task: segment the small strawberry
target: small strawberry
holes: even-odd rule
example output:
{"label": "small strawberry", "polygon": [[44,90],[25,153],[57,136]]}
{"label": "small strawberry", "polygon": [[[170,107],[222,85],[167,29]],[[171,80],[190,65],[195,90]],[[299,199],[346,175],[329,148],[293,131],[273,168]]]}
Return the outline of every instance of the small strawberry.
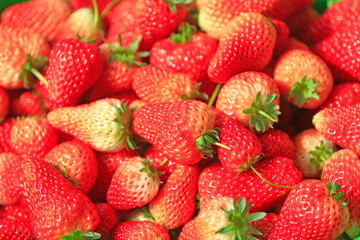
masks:
{"label": "small strawberry", "polygon": [[163,226],[168,229],[174,229],[181,226],[190,220],[194,214],[195,210],[195,202],[196,198],[199,169],[195,166],[187,166],[178,164],[175,169],[170,175],[165,183],[153,200],[149,203],[149,211],[154,218],[155,222]]}
{"label": "small strawberry", "polygon": [[222,87],[218,95],[216,103],[216,108],[224,113],[240,122],[240,124],[253,130],[265,132],[269,127],[272,127],[272,123],[278,121],[277,116],[279,113],[279,91],[273,79],[264,73],[256,72],[243,72],[232,77]]}
{"label": "small strawberry", "polygon": [[311,128],[298,133],[293,140],[295,147],[295,154],[294,163],[296,167],[300,170],[304,178],[315,178],[319,179],[321,174],[322,169],[325,162],[337,149],[336,145],[332,142],[323,137],[316,129]]}
{"label": "small strawberry", "polygon": [[[259,13],[251,12],[253,13],[242,13],[227,24],[223,31],[219,41],[219,46],[209,65],[208,74],[212,81],[220,83],[224,83],[234,74],[246,71],[257,71],[262,69],[270,62],[275,44],[276,40],[276,29],[267,18]],[[255,41],[252,39],[258,39]]]}
{"label": "small strawberry", "polygon": [[115,229],[113,233],[113,239],[116,240],[152,240],[157,239],[166,240],[170,240],[170,238],[169,234],[166,230],[165,228],[158,224],[150,221],[132,221],[130,222],[123,222],[118,225]]}
{"label": "small strawberry", "polygon": [[10,101],[7,91],[1,87],[0,88],[0,123],[4,121],[9,111]]}
{"label": "small strawberry", "polygon": [[261,143],[254,133],[249,130],[241,125],[235,120],[229,117],[221,127],[220,143],[230,148],[230,150],[223,148],[218,148],[218,157],[225,169],[229,171],[236,172],[241,172],[247,170],[249,166],[254,164],[260,159],[260,155],[262,152],[262,148]]}
{"label": "small strawberry", "polygon": [[10,136],[11,130],[16,120],[15,118],[9,118],[0,124],[0,153],[5,152],[10,152],[11,150]]}
{"label": "small strawberry", "polygon": [[116,209],[123,210],[131,209],[137,207],[143,206],[150,202],[158,193],[160,184],[159,174],[155,168],[150,164],[149,160],[146,160],[139,157],[135,157],[130,159],[129,159],[118,167],[112,178],[110,186],[107,192],[107,202]]}
{"label": "small strawberry", "polygon": [[51,149],[57,145],[57,133],[56,129],[52,127],[46,118],[26,117],[28,118],[20,119],[15,122],[11,130],[10,135],[10,141],[11,149],[23,158],[31,157],[32,158],[42,159]]}
{"label": "small strawberry", "polygon": [[22,178],[21,163],[22,159],[15,154],[10,152],[8,153],[0,153],[0,205],[8,205],[15,204],[19,203],[22,196],[22,190],[21,186]]}
{"label": "small strawberry", "polygon": [[1,219],[0,222],[0,239],[5,240],[13,240],[17,239],[28,240],[36,240],[36,239],[33,234],[30,225],[26,222],[20,220],[10,219]]}
{"label": "small strawberry", "polygon": [[43,99],[38,93],[29,91],[27,91],[22,93],[19,97],[11,100],[11,112],[17,116],[29,116],[27,115],[36,116],[40,116],[44,114],[47,110],[44,105],[44,103]]}
{"label": "small strawberry", "polygon": [[108,152],[113,152],[120,151],[126,148],[126,144],[130,141],[131,111],[120,100],[107,98],[108,99],[103,99],[87,104],[70,107],[59,108],[50,112],[47,116],[49,123],[56,128],[74,137],[91,146],[94,150]]}
{"label": "small strawberry", "polygon": [[110,239],[113,231],[116,226],[117,226],[118,222],[118,216],[114,209],[107,203],[94,203],[94,204],[99,215],[99,220],[100,218],[99,224],[95,230],[95,232],[99,233],[101,236],[100,240],[101,239]]}
{"label": "small strawberry", "polygon": [[212,148],[211,143],[215,144],[218,137],[217,131],[214,130],[215,120],[215,114],[212,108],[202,102],[193,100],[184,100],[186,101],[169,102],[146,105],[134,111],[132,125],[134,133],[140,136],[150,143],[161,152],[164,156],[172,161],[182,164],[194,164],[200,161],[203,156],[208,155],[212,155]]}
{"label": "small strawberry", "polygon": [[29,28],[33,30],[39,34],[45,37],[48,41],[52,41],[61,29],[66,20],[70,16],[71,12],[70,5],[62,0],[54,0],[50,1],[46,0],[32,0],[21,3],[18,3],[11,6],[2,12],[1,17],[1,21],[2,23],[10,26],[14,26],[22,28]]}
{"label": "small strawberry", "polygon": [[360,193],[358,190],[360,186],[360,161],[358,155],[350,150],[346,149],[343,149],[336,152],[325,162],[321,176],[321,180],[326,182],[329,181],[334,181],[335,184],[339,184],[341,186],[340,191],[343,191],[345,197],[347,197],[346,201],[349,211],[350,215],[350,219],[345,231],[349,237],[354,238],[358,237],[360,234]]}
{"label": "small strawberry", "polygon": [[[99,222],[99,216],[94,205],[82,192],[78,190],[68,181],[50,164],[41,160],[25,159],[21,164],[25,177],[24,183],[25,201],[30,210],[31,218],[30,224],[36,239],[40,239],[57,240],[66,235],[79,237],[75,239],[84,239],[79,236],[83,233],[89,235],[87,232],[95,230]],[[61,239],[69,239],[65,237]]]}
{"label": "small strawberry", "polygon": [[288,134],[283,131],[276,129],[271,129],[260,135],[258,137],[261,143],[262,147],[262,153],[264,154],[264,158],[271,158],[279,156],[282,157],[286,157],[292,159],[296,158],[295,157],[295,147],[293,142],[289,136]]}
{"label": "small strawberry", "polygon": [[74,141],[64,142],[56,146],[44,157],[44,161],[48,162],[58,169],[76,188],[86,194],[93,186],[97,177],[98,173],[98,165],[97,160],[95,154],[91,148],[83,143],[76,140],[72,140]]}
{"label": "small strawberry", "polygon": [[283,239],[292,239],[296,240],[305,239],[336,239],[344,232],[349,220],[349,212],[343,201],[342,194],[337,194],[336,192],[340,186],[332,183],[325,183],[319,180],[312,179],[308,179],[297,184],[292,190],[286,200],[280,212],[278,221],[272,230],[269,235],[268,240]]}
{"label": "small strawberry", "polygon": [[180,73],[175,73],[170,70],[151,66],[145,66],[140,68],[136,69],[132,75],[133,81],[132,85],[134,90],[139,97],[143,100],[149,103],[171,102],[178,101],[182,100],[182,94],[190,96],[195,88],[196,82],[191,75]]}
{"label": "small strawberry", "polygon": [[313,119],[313,123],[317,131],[327,139],[340,146],[344,148],[349,149],[353,151],[358,154],[360,154],[360,137],[358,133],[360,130],[359,124],[358,124],[360,116],[360,104],[333,108],[326,108],[320,111],[314,115]]}
{"label": "small strawberry", "polygon": [[98,80],[103,70],[103,60],[98,50],[94,45],[75,39],[65,39],[57,42],[52,49],[49,56],[49,64],[46,69],[44,77],[48,80],[48,85],[43,95],[46,106],[50,109],[55,109],[61,107],[74,105],[78,103],[82,94]]}
{"label": "small strawberry", "polygon": [[332,89],[333,85],[333,78],[329,69],[323,60],[311,52],[306,50],[295,49],[287,51],[281,55],[276,64],[274,71],[274,80],[279,88],[281,95],[288,99],[290,103],[298,107],[309,109],[313,109],[321,105],[326,100]]}
{"label": "small strawberry", "polygon": [[327,99],[319,108],[320,110],[326,108],[338,107],[357,104],[360,103],[360,83],[356,82],[350,82],[348,83],[342,83],[334,86],[330,94]]}

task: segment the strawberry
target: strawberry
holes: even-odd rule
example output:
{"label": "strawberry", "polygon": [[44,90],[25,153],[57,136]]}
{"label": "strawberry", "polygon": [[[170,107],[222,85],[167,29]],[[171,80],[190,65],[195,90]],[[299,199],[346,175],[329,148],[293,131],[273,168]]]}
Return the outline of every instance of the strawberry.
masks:
{"label": "strawberry", "polygon": [[0,208],[0,219],[12,219],[19,220],[25,222],[29,222],[30,220],[30,215],[29,211],[27,207],[20,203],[21,204],[7,205]]}
{"label": "strawberry", "polygon": [[139,100],[139,98],[133,90],[128,90],[130,91],[126,91],[119,93],[110,95],[109,97],[112,98],[118,99],[123,101],[124,103],[128,103],[130,106],[135,100]]}
{"label": "strawberry", "polygon": [[[250,212],[265,211],[269,209],[281,200],[290,190],[290,188],[275,187],[265,182],[256,175],[253,170],[244,171],[238,174],[234,172],[228,172],[220,163],[215,163],[204,169],[201,173],[199,179],[198,190],[201,197],[211,196],[210,197],[226,196],[238,199],[241,197],[245,197],[249,201],[253,202]],[[297,170],[291,159],[283,157],[274,157],[276,158],[266,159],[258,162],[253,166],[256,171],[261,174],[263,178],[270,182],[287,186],[291,186],[299,182],[302,177],[300,171]],[[253,186],[250,188],[247,186]]]}
{"label": "strawberry", "polygon": [[321,105],[326,100],[332,89],[333,85],[333,78],[329,69],[323,60],[311,52],[306,50],[295,49],[287,51],[281,55],[275,66],[274,73],[274,80],[279,88],[281,95],[288,99],[290,103],[298,107],[309,109],[313,109]]}
{"label": "strawberry", "polygon": [[11,130],[10,135],[10,141],[11,149],[23,158],[30,157],[34,158],[41,159],[54,147],[57,145],[57,133],[56,129],[51,126],[46,118],[40,118],[26,117],[28,118],[20,119],[15,122]]}
{"label": "strawberry", "polygon": [[317,131],[327,139],[340,146],[344,148],[349,149],[353,151],[358,154],[360,154],[360,147],[359,143],[360,139],[357,133],[360,131],[359,127],[357,123],[360,116],[360,104],[333,108],[326,108],[320,111],[314,115],[313,119],[313,123]]}
{"label": "strawberry", "polygon": [[13,240],[17,239],[28,240],[36,240],[36,239],[33,234],[30,225],[26,222],[20,220],[10,219],[4,219],[0,220],[0,239],[5,240]]}
{"label": "strawberry", "polygon": [[1,66],[0,71],[1,76],[0,81],[0,86],[1,86],[7,89],[19,89],[25,87],[29,87],[29,83],[34,79],[33,73],[39,69],[40,69],[44,62],[50,51],[50,46],[44,37],[30,29],[2,24],[0,26],[0,62]]}
{"label": "strawberry", "polygon": [[303,131],[296,135],[294,139],[293,139],[295,147],[295,154],[294,163],[296,167],[300,170],[304,178],[318,178],[319,180],[324,163],[337,149],[336,145],[332,142],[323,137],[315,128],[311,128]]}
{"label": "strawberry", "polygon": [[[277,115],[280,114],[279,110],[279,91],[273,79],[264,73],[256,72],[246,72],[235,75],[226,82],[221,89],[218,95],[216,103],[216,108],[224,113],[240,122],[240,124],[251,129],[264,132],[266,130],[270,127],[272,127],[272,123],[277,121]],[[264,112],[266,114],[260,114]]]}
{"label": "strawberry", "polygon": [[342,83],[334,86],[330,94],[327,99],[319,108],[320,110],[326,108],[338,107],[357,104],[360,103],[360,83],[354,82],[350,82],[348,83]]}
{"label": "strawberry", "polygon": [[9,111],[10,100],[6,90],[1,87],[0,88],[0,123],[4,121]]}
{"label": "strawberry", "polygon": [[[240,15],[232,20],[225,26],[223,31],[219,40],[219,46],[213,58],[211,59],[208,70],[208,74],[212,81],[220,83],[224,83],[232,76],[237,73],[253,70],[256,71],[263,69],[270,61],[272,56],[276,40],[276,29],[267,18],[259,13],[251,12],[253,13],[240,13]],[[255,41],[252,39],[258,39]]]}
{"label": "strawberry", "polygon": [[260,155],[262,151],[261,143],[254,133],[249,130],[241,125],[235,120],[229,117],[224,123],[221,128],[220,143],[230,148],[230,150],[223,148],[218,148],[218,157],[225,169],[229,171],[236,172],[241,172],[247,170],[249,166],[254,164],[260,159]]}
{"label": "strawberry", "polygon": [[106,153],[96,152],[96,156],[98,161],[98,167],[99,169],[98,176],[93,187],[88,194],[89,198],[94,201],[98,201],[100,202],[106,200],[106,194],[110,185],[112,177],[117,169],[120,165],[124,164],[131,158],[138,156],[138,154],[136,151],[124,149],[124,150],[114,153]]}
{"label": "strawberry", "polygon": [[97,177],[98,173],[98,165],[97,160],[95,154],[91,148],[83,143],[76,140],[72,140],[74,141],[64,142],[56,146],[45,156],[44,160],[54,166],[79,190],[86,194],[93,186]]}
{"label": "strawberry", "polygon": [[339,186],[334,185],[331,183],[325,183],[319,180],[313,179],[308,179],[299,183],[292,189],[281,210],[278,221],[272,230],[269,235],[268,240],[279,239],[335,239],[343,233],[349,220],[349,211],[342,201],[341,195],[335,193]]}
{"label": "strawberry", "polygon": [[[215,115],[214,110],[202,102],[193,100],[187,100],[183,101],[159,103],[146,105],[134,111],[132,125],[134,133],[140,136],[150,143],[161,152],[164,156],[172,161],[182,164],[194,164],[199,161],[205,155],[212,155],[212,149],[210,145],[211,142],[215,143],[218,137],[215,129],[214,131],[215,119]],[[211,139],[209,142],[209,136]]]}
{"label": "strawberry", "polygon": [[128,135],[130,130],[131,118],[131,112],[120,100],[107,98],[90,103],[77,106],[60,108],[52,111],[47,115],[48,120],[51,125],[91,146],[94,150],[108,152],[116,152],[126,148],[127,141],[131,139]]}
{"label": "strawberry", "polygon": [[125,210],[146,205],[148,203],[155,197],[158,192],[160,183],[159,174],[155,168],[150,164],[149,160],[146,160],[139,157],[134,157],[129,159],[118,167],[112,178],[110,186],[107,192],[107,201],[114,209]]}
{"label": "strawberry", "polygon": [[190,220],[194,214],[195,210],[195,202],[197,190],[197,186],[199,173],[199,169],[195,166],[188,166],[178,164],[176,168],[170,175],[165,183],[153,200],[149,203],[149,211],[154,218],[155,222],[163,226],[168,229],[174,229],[181,226]]}
{"label": "strawberry", "polygon": [[290,17],[285,20],[287,26],[288,26],[290,31],[290,35],[296,37],[300,37],[300,35],[304,30],[305,29],[320,17],[320,13],[317,11],[312,7],[293,13]]}
{"label": "strawberry", "polygon": [[[335,33],[349,27],[352,30],[355,25],[360,26],[358,25],[360,18],[360,0],[342,0],[326,10],[319,18],[307,27],[304,30],[301,35],[301,40],[309,44],[313,44],[325,39],[329,37]],[[340,52],[338,56],[343,56]],[[342,40],[347,41],[347,38]],[[349,43],[353,42],[350,39]]]}
{"label": "strawberry", "polygon": [[30,1],[16,4],[9,7],[1,13],[1,22],[6,25],[32,29],[36,32],[44,37],[49,41],[52,41],[61,29],[66,20],[70,16],[71,12],[70,7],[68,3],[61,0],[55,0],[51,1],[45,0],[32,0]]}
{"label": "strawberry", "polygon": [[191,75],[180,73],[174,73],[169,70],[151,66],[145,66],[138,69],[136,69],[132,75],[133,81],[132,85],[134,90],[139,97],[143,100],[149,103],[171,102],[178,101],[182,100],[181,96],[184,94],[190,96],[192,92],[195,88],[196,82]]}
{"label": "strawberry", "polygon": [[0,153],[0,193],[0,205],[8,205],[15,204],[19,203],[22,195],[22,190],[21,186],[22,178],[21,163],[22,159],[15,154],[10,152],[8,153]]}
{"label": "strawberry", "polygon": [[54,240],[66,235],[76,235],[95,230],[99,222],[99,216],[94,205],[82,192],[78,190],[68,181],[50,164],[41,160],[25,159],[21,164],[25,177],[24,185],[25,199],[30,211],[31,217],[30,224],[36,239],[43,239]]}
{"label": "strawberry", "polygon": [[349,237],[354,238],[360,235],[360,193],[358,190],[360,186],[360,182],[359,178],[360,174],[360,163],[359,158],[357,154],[347,149],[343,149],[336,152],[325,162],[321,176],[321,180],[326,182],[329,181],[334,181],[335,184],[339,184],[341,187],[340,189],[344,194],[347,198],[346,200],[350,215],[350,219],[345,231]]}
{"label": "strawberry", "polygon": [[4,121],[4,122],[0,124],[0,153],[5,152],[9,152],[11,151],[10,136],[11,130],[16,120],[15,118],[9,118]]}
{"label": "strawberry", "polygon": [[110,239],[113,231],[116,226],[117,226],[118,222],[118,218],[117,214],[113,208],[107,203],[94,203],[95,206],[99,215],[99,220],[100,218],[99,224],[96,229],[95,232],[101,234],[101,239]]}
{"label": "strawberry", "polygon": [[284,44],[288,38],[289,36],[289,29],[285,22],[275,19],[271,19],[270,22],[275,26],[276,32],[276,42],[274,48],[274,54],[275,56],[278,55],[279,49],[281,50]]}
{"label": "strawberry", "polygon": [[[72,9],[76,11],[82,8],[86,8],[93,7],[93,3],[92,0],[69,0],[69,3]],[[104,11],[108,4],[109,4],[113,1],[111,0],[96,0],[96,1],[98,5],[99,11],[100,13]]]}
{"label": "strawberry", "polygon": [[166,230],[165,228],[158,224],[150,221],[133,221],[131,222],[123,222],[118,225],[115,229],[113,233],[113,239],[116,240],[152,240],[157,239],[166,240],[170,240],[170,238],[169,234]]}
{"label": "strawberry", "polygon": [[98,50],[95,46],[76,39],[66,39],[57,42],[52,49],[49,56],[49,63],[44,76],[48,82],[44,95],[45,104],[50,109],[73,105],[77,104],[82,94],[92,85],[96,82],[102,73],[103,69],[103,60]]}
{"label": "strawberry", "polygon": [[270,232],[278,220],[278,215],[272,212],[265,214],[265,217],[256,221],[254,221],[252,225],[262,233],[262,235],[254,235],[260,240],[266,240]]}
{"label": "strawberry", "polygon": [[295,157],[295,147],[293,142],[290,138],[288,134],[283,131],[276,129],[271,129],[261,134],[258,137],[261,143],[262,149],[262,153],[264,154],[264,158],[271,158],[279,156],[280,157],[286,157],[292,159],[296,158]]}
{"label": "strawberry", "polygon": [[12,113],[17,116],[29,116],[27,115],[36,116],[40,116],[46,112],[47,110],[44,105],[43,99],[38,93],[29,91],[27,91],[22,93],[19,97],[19,98],[12,99],[10,104]]}
{"label": "strawberry", "polygon": [[[360,71],[358,70],[359,48],[360,36],[360,32],[359,28],[352,28],[345,29],[341,32],[337,32],[325,39],[315,44],[312,49],[314,52],[316,54],[324,60],[331,70],[335,80],[340,82],[349,81],[360,81]],[[353,1],[358,3],[360,9],[360,1]],[[358,14],[354,16],[360,16]],[[351,20],[351,24],[353,23]]]}

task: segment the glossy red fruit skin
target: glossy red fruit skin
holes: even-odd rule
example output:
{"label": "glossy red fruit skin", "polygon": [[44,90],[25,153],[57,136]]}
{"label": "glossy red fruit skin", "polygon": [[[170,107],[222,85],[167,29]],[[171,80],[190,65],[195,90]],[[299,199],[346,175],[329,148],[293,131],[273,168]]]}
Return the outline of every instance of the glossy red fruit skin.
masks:
{"label": "glossy red fruit skin", "polygon": [[[81,8],[85,8],[88,7],[93,8],[93,4],[92,0],[69,0],[69,3],[71,7],[73,10],[77,10]],[[111,1],[112,0],[97,0],[97,2],[99,13],[101,13],[105,8]]]}
{"label": "glossy red fruit skin", "polygon": [[22,203],[24,202],[21,202],[18,204],[4,206],[0,208],[0,219],[12,219],[19,220],[25,222],[29,222],[30,220],[30,214],[28,208]]}
{"label": "glossy red fruit skin", "polygon": [[18,99],[12,99],[11,104],[11,112],[17,116],[25,116],[29,115],[34,116],[40,116],[46,112],[46,109],[44,105],[42,97],[29,91],[26,91],[20,95]]}
{"label": "glossy red fruit skin", "polygon": [[96,82],[102,73],[104,65],[104,62],[96,46],[82,42],[76,39],[65,39],[57,42],[53,47],[49,56],[49,63],[44,76],[47,80],[49,84],[44,93],[44,98],[46,106],[51,110],[62,107],[76,105],[79,101],[82,94]]}
{"label": "glossy red fruit skin", "polygon": [[271,213],[267,213],[265,217],[259,220],[253,222],[253,226],[257,229],[263,234],[261,235],[254,235],[260,240],[266,240],[270,232],[278,220],[278,216],[276,213],[270,212]]}
{"label": "glossy red fruit skin", "polygon": [[293,141],[291,139],[288,134],[283,131],[276,129],[270,129],[264,133],[260,134],[258,137],[261,143],[262,147],[262,153],[264,154],[264,158],[271,158],[279,156],[288,158],[293,159],[295,158],[295,149]]}
{"label": "glossy red fruit skin", "polygon": [[321,109],[328,108],[339,107],[357,104],[360,103],[360,83],[356,82],[350,82],[348,83],[341,83],[337,85],[334,86],[330,94],[325,102],[320,106],[319,106],[318,110],[323,110]]}
{"label": "glossy red fruit skin", "polygon": [[146,221],[133,221],[131,222],[123,222],[118,225],[115,229],[113,233],[113,239],[116,240],[152,240],[157,238],[158,237],[162,240],[170,240],[170,237],[168,233],[165,228],[154,222]]}
{"label": "glossy red fruit skin", "polygon": [[100,218],[99,224],[95,230],[97,233],[101,234],[101,239],[106,239],[111,238],[112,233],[119,221],[119,219],[118,215],[114,209],[107,203],[97,202],[99,203],[94,203],[95,206],[99,215],[99,220]]}
{"label": "glossy red fruit skin", "polygon": [[[226,196],[238,199],[241,197],[245,197],[248,202],[253,201],[250,212],[266,211],[279,202],[286,196],[290,189],[277,187],[268,184],[264,182],[250,169],[239,174],[228,171],[218,163],[215,163],[204,169],[200,174],[198,186],[198,191],[201,197],[206,196],[215,197],[222,196]],[[267,181],[278,184],[292,186],[301,181],[302,177],[300,171],[297,170],[291,159],[283,157],[274,157],[276,158],[266,159],[255,164],[254,167]],[[257,190],[261,188],[261,192]]]}
{"label": "glossy red fruit skin", "polygon": [[10,136],[11,130],[13,125],[16,121],[16,119],[14,118],[9,118],[4,121],[4,122],[0,124],[0,153],[5,152],[7,152],[11,151]]}
{"label": "glossy red fruit skin", "polygon": [[18,239],[27,240],[36,240],[32,232],[30,225],[26,222],[20,220],[12,219],[1,219],[0,222],[0,239],[5,240],[14,240]]}

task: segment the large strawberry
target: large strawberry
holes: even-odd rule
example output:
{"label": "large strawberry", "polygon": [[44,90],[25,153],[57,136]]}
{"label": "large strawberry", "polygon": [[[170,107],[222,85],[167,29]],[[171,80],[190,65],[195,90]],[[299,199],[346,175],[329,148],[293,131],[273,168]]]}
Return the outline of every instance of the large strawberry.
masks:
{"label": "large strawberry", "polygon": [[96,101],[89,104],[85,104],[77,106],[60,108],[53,111],[48,114],[47,117],[51,125],[60,130],[77,138],[85,143],[90,145],[94,150],[108,152],[113,152],[120,151],[125,148],[128,140],[130,140],[131,112],[120,100],[107,98]]}
{"label": "large strawberry", "polygon": [[313,118],[313,123],[317,131],[327,139],[344,148],[349,149],[353,151],[358,154],[360,154],[360,137],[358,133],[360,132],[360,127],[359,123],[360,119],[360,104],[347,106],[331,108],[326,108],[318,112]]}
{"label": "large strawberry", "polygon": [[74,105],[78,103],[82,94],[98,80],[103,70],[103,60],[98,50],[94,45],[75,39],[65,39],[57,42],[52,49],[49,56],[49,63],[44,76],[48,80],[48,85],[44,93],[44,98],[46,106],[50,109],[55,109],[61,107]]}
{"label": "large strawberry", "polygon": [[292,190],[286,200],[280,212],[278,221],[269,235],[268,240],[289,239],[297,240],[308,239],[335,239],[343,233],[349,221],[349,212],[343,201],[342,195],[336,193],[336,190],[338,190],[339,186],[332,183],[325,183],[319,180],[312,179],[308,179],[297,184]]}
{"label": "large strawberry", "polygon": [[231,76],[237,73],[251,70],[258,71],[264,68],[270,61],[273,54],[273,50],[276,42],[276,29],[266,17],[259,13],[242,13],[227,24],[223,31],[219,41],[219,46],[215,54],[210,63],[208,70],[209,77],[215,82],[225,83]]}
{"label": "large strawberry", "polygon": [[56,240],[65,235],[80,235],[83,233],[95,230],[99,222],[99,216],[95,207],[91,201],[80,191],[75,188],[70,182],[66,180],[58,170],[50,164],[44,161],[40,160],[25,159],[21,164],[25,177],[24,184],[25,200],[30,210],[31,218],[30,224],[36,239]]}
{"label": "large strawberry", "polygon": [[10,101],[9,97],[6,90],[1,87],[0,88],[0,123],[4,121],[9,111]]}
{"label": "large strawberry", "polygon": [[[199,161],[207,153],[208,155],[212,154],[210,143],[215,143],[218,137],[215,129],[214,131],[215,119],[215,115],[214,110],[202,102],[193,100],[186,100],[184,101],[159,103],[146,105],[134,111],[133,118],[133,131],[156,147],[163,155],[173,161],[183,164],[193,164]],[[212,140],[209,143],[209,136]]]}
{"label": "large strawberry", "polygon": [[2,12],[1,17],[1,21],[2,23],[10,26],[14,26],[22,28],[30,28],[50,41],[54,39],[71,13],[70,7],[68,3],[62,0],[54,0],[50,1],[46,0],[31,0],[23,3],[19,3],[11,6]]}
{"label": "large strawberry", "polygon": [[113,233],[113,239],[116,240],[152,240],[157,239],[166,240],[170,240],[170,238],[169,234],[166,230],[165,228],[158,224],[150,221],[133,221],[131,222],[123,222],[118,225],[115,229]]}
{"label": "large strawberry", "polygon": [[350,150],[346,149],[342,149],[334,153],[324,164],[323,171],[321,176],[321,180],[326,182],[330,181],[334,181],[335,184],[339,184],[341,186],[341,190],[347,198],[346,202],[349,210],[350,215],[350,219],[345,231],[352,238],[357,238],[360,234],[360,193],[359,189],[360,185],[360,161],[358,155]]}

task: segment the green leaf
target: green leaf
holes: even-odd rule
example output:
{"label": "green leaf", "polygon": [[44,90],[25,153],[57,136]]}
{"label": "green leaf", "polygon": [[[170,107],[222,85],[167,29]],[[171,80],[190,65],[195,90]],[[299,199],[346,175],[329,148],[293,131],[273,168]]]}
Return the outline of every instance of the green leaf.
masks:
{"label": "green leaf", "polygon": [[90,240],[97,239],[101,238],[101,234],[94,232],[86,232],[82,234],[82,236]]}
{"label": "green leaf", "polygon": [[314,150],[308,152],[311,156],[310,161],[308,168],[316,167],[317,170],[320,171],[322,170],[322,163],[323,163],[329,158],[330,158],[334,151],[332,148],[327,148],[324,141],[321,141],[319,146],[316,146]]}
{"label": "green leaf", "polygon": [[289,92],[289,96],[288,98],[289,100],[295,97],[294,102],[294,103],[300,107],[302,107],[306,100],[313,98],[317,100],[319,99],[319,96],[315,89],[318,83],[312,78],[307,79],[307,78],[306,74],[299,82],[295,82]]}
{"label": "green leaf", "polygon": [[266,215],[266,213],[264,212],[255,212],[257,213],[253,213],[247,216],[246,218],[247,222],[251,222],[259,220],[265,217]]}

